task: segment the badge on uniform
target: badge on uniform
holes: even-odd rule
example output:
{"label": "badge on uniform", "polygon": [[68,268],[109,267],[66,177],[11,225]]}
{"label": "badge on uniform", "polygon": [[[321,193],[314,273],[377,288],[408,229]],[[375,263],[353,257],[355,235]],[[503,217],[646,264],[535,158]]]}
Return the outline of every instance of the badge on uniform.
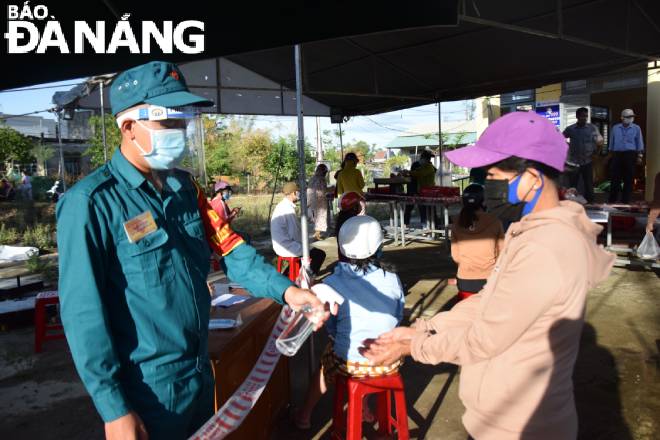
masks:
{"label": "badge on uniform", "polygon": [[123,223],[123,226],[130,243],[135,243],[141,240],[141,239],[157,230],[157,226],[153,217],[150,211],[146,211]]}

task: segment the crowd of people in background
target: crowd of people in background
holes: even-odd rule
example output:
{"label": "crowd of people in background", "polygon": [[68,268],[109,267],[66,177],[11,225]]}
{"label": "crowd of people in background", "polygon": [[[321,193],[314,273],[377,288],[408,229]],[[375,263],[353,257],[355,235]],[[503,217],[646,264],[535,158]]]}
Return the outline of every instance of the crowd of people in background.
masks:
{"label": "crowd of people in background", "polygon": [[23,169],[15,185],[9,177],[5,176],[0,177],[0,202],[5,201],[11,201],[17,198],[27,201],[33,200],[32,186],[31,181],[31,174]]}
{"label": "crowd of people in background", "polygon": [[[635,166],[642,163],[644,148],[644,143],[641,129],[634,121],[635,115],[633,109],[624,109],[621,114],[621,122],[614,125],[610,131],[608,146],[608,151],[611,155],[608,170],[610,181],[608,203],[613,204],[620,202],[624,204],[630,204],[633,187]],[[594,176],[593,161],[595,156],[603,153],[604,139],[596,126],[588,122],[589,112],[587,108],[583,107],[576,111],[577,122],[567,127],[562,133],[569,143],[569,147],[564,174],[566,178],[564,184],[576,189],[580,188],[588,204],[594,203]]]}
{"label": "crowd of people in background", "polygon": [[[585,184],[589,184],[590,157],[604,141],[580,109],[578,122],[560,135],[549,121],[535,114],[515,113],[500,118],[485,131],[475,146],[457,150],[446,155],[455,164],[478,170],[484,184],[474,182],[463,190],[461,212],[452,222],[451,255],[457,265],[457,281],[460,301],[455,307],[428,320],[418,319],[412,327],[398,327],[404,302],[403,291],[395,272],[381,262],[383,241],[381,225],[364,212],[364,181],[357,167],[358,157],[348,154],[336,176],[340,210],[336,220],[339,264],[325,281],[348,299],[328,324],[330,342],[302,406],[295,413],[296,427],[308,429],[313,408],[337,375],[357,377],[395,373],[406,355],[422,363],[449,362],[462,365],[461,396],[466,409],[463,421],[469,433],[476,438],[518,438],[522,433],[538,439],[575,438],[578,423],[569,380],[579,345],[587,291],[607,277],[615,258],[596,245],[600,227],[591,222],[578,204],[560,201],[560,178],[567,161]],[[301,236],[295,206],[299,196],[296,183],[284,184],[284,197],[276,207],[270,224],[274,250],[280,256],[301,256]],[[424,151],[412,170],[400,173],[409,178],[408,192],[436,185],[432,153]],[[318,166],[310,184],[310,211],[316,210],[318,200],[325,200],[327,166]],[[488,198],[501,200],[514,214],[503,220],[488,209]],[[318,224],[315,214],[309,213],[317,233],[327,223]],[[363,419],[374,418],[365,402]],[[555,365],[552,369],[539,370],[542,365]],[[571,138],[571,153],[564,137]],[[477,397],[488,393],[488,402]],[[544,271],[536,270],[543,263]],[[545,393],[552,386],[554,393]]]}
{"label": "crowd of people in background", "polygon": [[[366,214],[364,183],[357,154],[348,152],[335,176],[339,211],[334,221],[339,263],[325,281],[346,299],[326,325],[330,339],[302,406],[293,413],[297,429],[309,429],[315,404],[339,376],[354,377],[382,376],[397,373],[404,357],[411,356],[415,361],[433,364],[447,362],[462,365],[461,397],[467,410],[463,418],[466,429],[475,438],[517,438],[524,434],[538,439],[575,438],[577,421],[570,380],[581,331],[587,291],[607,277],[615,258],[596,244],[601,228],[590,221],[580,205],[560,200],[561,188],[582,188],[585,203],[594,203],[593,157],[601,152],[605,140],[596,126],[588,122],[588,110],[582,107],[576,111],[577,122],[559,133],[550,122],[532,113],[516,113],[502,117],[486,130],[475,146],[447,153],[448,160],[471,169],[471,183],[462,192],[462,210],[451,222],[451,256],[457,266],[458,305],[430,319],[419,319],[410,327],[400,327],[405,302],[404,291],[395,270],[382,261],[383,233],[379,222]],[[616,202],[623,181],[623,203],[630,202],[633,168],[644,147],[632,110],[623,110],[622,123],[614,126],[610,134],[612,187],[609,202]],[[274,209],[270,225],[273,250],[281,258],[302,258],[302,237],[296,205],[301,195],[295,181],[283,184],[283,197]],[[317,242],[328,232],[329,166],[319,163],[307,186],[308,214]],[[406,193],[413,196],[435,185],[436,171],[433,152],[424,150],[410,168],[397,174],[407,178]],[[211,205],[230,222],[239,212],[226,206],[231,194],[231,186],[219,181]],[[646,228],[650,232],[660,212],[660,172]],[[327,254],[312,244],[309,264],[312,274],[318,274]],[[363,421],[376,420],[366,400],[363,405]],[[404,221],[409,225],[415,204],[406,205]],[[420,221],[425,224],[426,210],[419,210]],[[489,394],[488,402],[478,398],[481,393]],[[505,386],[500,379],[509,376]]]}

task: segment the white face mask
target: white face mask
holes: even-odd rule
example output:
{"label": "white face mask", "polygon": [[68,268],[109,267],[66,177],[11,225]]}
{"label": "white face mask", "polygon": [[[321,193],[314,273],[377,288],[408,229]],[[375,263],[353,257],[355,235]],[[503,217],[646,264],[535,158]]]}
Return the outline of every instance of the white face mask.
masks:
{"label": "white face mask", "polygon": [[132,140],[140,150],[151,169],[158,170],[165,170],[174,168],[185,157],[186,149],[186,129],[152,129],[137,121],[139,125],[150,133],[151,150],[148,154],[136,140]]}
{"label": "white face mask", "polygon": [[624,124],[628,125],[634,122],[634,117],[623,117],[622,119],[624,123]]}

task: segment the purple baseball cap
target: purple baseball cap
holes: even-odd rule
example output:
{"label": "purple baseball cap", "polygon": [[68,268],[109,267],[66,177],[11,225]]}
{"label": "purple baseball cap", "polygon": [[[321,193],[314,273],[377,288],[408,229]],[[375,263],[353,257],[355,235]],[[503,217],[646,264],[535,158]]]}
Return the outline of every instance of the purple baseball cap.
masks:
{"label": "purple baseball cap", "polygon": [[227,182],[223,181],[219,181],[215,183],[214,187],[214,191],[217,192],[226,189],[231,189],[231,187]]}
{"label": "purple baseball cap", "polygon": [[536,161],[542,163],[563,172],[568,149],[567,141],[551,121],[533,112],[512,112],[501,117],[492,123],[483,133],[474,145],[446,152],[445,157],[451,162],[457,165],[469,168],[477,168],[490,165],[513,156]]}

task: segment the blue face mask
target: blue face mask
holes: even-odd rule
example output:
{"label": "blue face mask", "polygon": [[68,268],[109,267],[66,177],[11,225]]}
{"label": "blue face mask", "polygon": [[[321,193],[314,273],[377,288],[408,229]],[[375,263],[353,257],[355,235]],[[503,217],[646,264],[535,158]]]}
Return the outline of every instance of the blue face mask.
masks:
{"label": "blue face mask", "polygon": [[174,168],[184,158],[186,151],[186,133],[185,129],[151,129],[138,122],[142,127],[150,133],[150,137],[152,149],[150,153],[146,153],[144,149],[134,139],[133,141],[141,151],[143,156],[152,170],[166,170]]}
{"label": "blue face mask", "polygon": [[224,192],[222,195],[222,199],[226,201],[230,200],[232,193],[230,192]]}
{"label": "blue face mask", "polygon": [[[521,175],[516,176],[508,185],[508,202],[514,205],[524,203],[523,211],[522,212],[522,216],[527,215],[532,212],[538,201],[542,192],[544,185],[544,181],[543,174],[539,171],[541,181],[541,185],[532,200],[528,202],[523,202],[518,196],[518,189],[521,179]],[[532,191],[531,187],[524,198]]]}

